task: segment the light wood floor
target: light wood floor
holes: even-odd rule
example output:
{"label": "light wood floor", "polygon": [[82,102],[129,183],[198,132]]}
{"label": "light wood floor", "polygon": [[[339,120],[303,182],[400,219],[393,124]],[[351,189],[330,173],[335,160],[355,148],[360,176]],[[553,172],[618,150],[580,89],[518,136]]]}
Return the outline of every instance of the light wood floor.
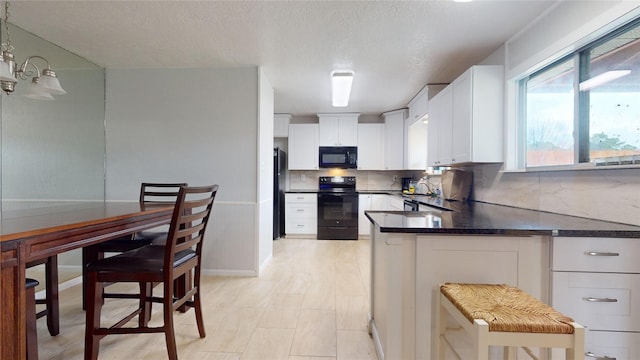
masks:
{"label": "light wood floor", "polygon": [[[370,271],[369,240],[347,241],[324,241],[295,238],[274,241],[273,257],[259,278],[204,276],[202,283],[206,338],[199,339],[193,311],[174,315],[179,358],[205,360],[221,359],[356,360],[377,360],[373,343],[367,331],[367,317],[369,306],[369,275]],[[49,337],[44,319],[38,320],[39,351],[40,359],[70,360],[83,358],[85,313],[81,309],[81,290],[79,285],[61,292],[61,332],[57,337]],[[163,334],[109,336],[101,341],[99,359],[166,359],[166,349]],[[129,307],[124,300],[108,300],[103,310],[103,322],[118,313],[124,313]],[[159,306],[155,306],[152,321],[162,318]]]}

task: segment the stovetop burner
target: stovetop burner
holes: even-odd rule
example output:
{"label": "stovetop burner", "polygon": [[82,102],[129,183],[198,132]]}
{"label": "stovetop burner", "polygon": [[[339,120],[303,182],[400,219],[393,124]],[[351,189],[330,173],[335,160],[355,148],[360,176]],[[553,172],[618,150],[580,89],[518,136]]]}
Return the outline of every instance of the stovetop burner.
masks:
{"label": "stovetop burner", "polygon": [[324,176],[319,178],[319,192],[356,192],[356,176],[347,176],[343,177],[339,176]]}

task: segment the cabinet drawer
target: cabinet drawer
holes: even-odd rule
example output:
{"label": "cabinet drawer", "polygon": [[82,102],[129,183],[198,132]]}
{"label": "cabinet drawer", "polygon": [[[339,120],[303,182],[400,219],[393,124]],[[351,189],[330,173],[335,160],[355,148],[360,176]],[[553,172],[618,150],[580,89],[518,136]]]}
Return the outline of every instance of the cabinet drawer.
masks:
{"label": "cabinet drawer", "polygon": [[552,306],[558,310],[574,318],[574,320],[592,330],[627,331],[640,331],[640,304],[637,300],[640,296],[640,275],[634,274],[583,273],[578,272],[552,272]]}
{"label": "cabinet drawer", "polygon": [[626,360],[631,360],[640,359],[640,333],[611,332],[593,331],[587,331],[585,334],[585,353],[590,355],[585,357],[585,360],[607,359]]}
{"label": "cabinet drawer", "polygon": [[621,272],[640,273],[640,261],[637,261],[637,254],[640,254],[640,239],[610,238],[565,238],[559,237],[553,239],[552,262],[552,270],[567,271]]}
{"label": "cabinet drawer", "polygon": [[289,219],[315,219],[317,215],[317,208],[316,204],[300,203],[296,203],[292,204],[287,204],[286,213],[286,218]]}
{"label": "cabinet drawer", "polygon": [[315,219],[287,219],[286,226],[286,234],[315,234],[317,231],[317,223]]}
{"label": "cabinet drawer", "polygon": [[316,193],[293,193],[289,194],[285,194],[286,203],[316,203],[317,195]]}

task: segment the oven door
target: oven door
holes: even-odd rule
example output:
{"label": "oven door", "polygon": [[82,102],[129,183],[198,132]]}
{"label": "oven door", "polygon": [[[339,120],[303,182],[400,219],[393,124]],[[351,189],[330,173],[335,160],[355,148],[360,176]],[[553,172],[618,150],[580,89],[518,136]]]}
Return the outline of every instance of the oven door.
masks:
{"label": "oven door", "polygon": [[354,192],[352,193],[318,193],[318,200],[317,218],[318,227],[318,239],[357,239],[358,235],[358,194]]}

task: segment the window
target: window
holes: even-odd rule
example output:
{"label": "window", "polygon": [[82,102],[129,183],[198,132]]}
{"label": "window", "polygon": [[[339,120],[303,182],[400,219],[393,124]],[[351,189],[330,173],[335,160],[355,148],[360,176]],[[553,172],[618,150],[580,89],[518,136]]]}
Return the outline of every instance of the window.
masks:
{"label": "window", "polygon": [[640,20],[631,24],[588,46],[559,60],[522,80],[520,87],[524,93],[525,104],[522,112],[526,125],[526,167],[569,165],[584,163],[599,165],[640,164]]}

